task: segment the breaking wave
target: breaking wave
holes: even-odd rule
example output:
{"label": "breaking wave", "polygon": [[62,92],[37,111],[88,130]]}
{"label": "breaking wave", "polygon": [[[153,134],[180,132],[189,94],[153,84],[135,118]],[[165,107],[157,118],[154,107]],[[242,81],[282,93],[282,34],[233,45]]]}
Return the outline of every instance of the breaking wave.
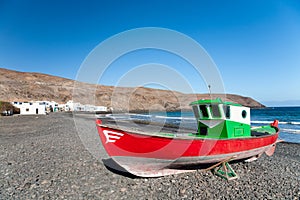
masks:
{"label": "breaking wave", "polygon": [[[274,122],[272,121],[251,121],[251,123],[256,124],[269,124]],[[300,125],[300,122],[290,121],[291,122],[286,122],[282,121],[284,122],[279,121],[279,124],[285,124],[296,125]]]}
{"label": "breaking wave", "polygon": [[296,134],[300,134],[300,130],[295,129],[291,129],[281,128],[283,129],[279,129],[283,132],[293,133]]}

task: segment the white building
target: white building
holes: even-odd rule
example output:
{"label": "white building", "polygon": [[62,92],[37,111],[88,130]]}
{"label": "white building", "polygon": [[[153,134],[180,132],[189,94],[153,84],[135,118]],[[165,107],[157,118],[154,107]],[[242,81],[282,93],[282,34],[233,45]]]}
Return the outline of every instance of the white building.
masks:
{"label": "white building", "polygon": [[108,108],[104,106],[95,106],[95,110],[93,111],[98,112],[107,112],[108,110]]}
{"label": "white building", "polygon": [[27,115],[46,114],[46,105],[44,103],[38,102],[12,102],[12,104],[16,107],[20,109],[20,114],[23,115]]}
{"label": "white building", "polygon": [[59,111],[74,111],[95,112],[107,112],[108,108],[104,106],[97,106],[88,104],[84,105],[70,100],[65,104],[59,104],[53,101],[45,101],[25,102],[12,102],[12,104],[16,107],[20,109],[20,114],[23,115],[46,114],[48,109],[48,113],[50,110],[54,112]]}
{"label": "white building", "polygon": [[104,106],[97,106],[88,104],[84,105],[80,103],[74,102],[71,100],[69,100],[65,105],[65,111],[77,111],[94,112],[107,112],[108,108]]}
{"label": "white building", "polygon": [[72,101],[74,100],[69,100],[65,105],[65,111],[82,111],[84,109],[82,105],[80,103],[76,103]]}
{"label": "white building", "polygon": [[54,112],[59,111],[60,108],[58,103],[54,101],[35,101],[36,103],[43,104],[47,107],[45,108],[50,110],[52,108],[53,113]]}
{"label": "white building", "polygon": [[52,108],[52,112],[56,112],[59,111],[59,107],[58,106],[59,104],[57,102],[53,101],[43,101],[45,104],[47,109],[51,110]]}

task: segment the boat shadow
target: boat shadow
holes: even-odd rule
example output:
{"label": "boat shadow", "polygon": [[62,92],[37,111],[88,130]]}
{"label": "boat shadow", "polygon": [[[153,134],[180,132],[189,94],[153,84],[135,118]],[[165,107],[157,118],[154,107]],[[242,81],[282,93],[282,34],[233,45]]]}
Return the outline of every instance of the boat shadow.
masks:
{"label": "boat shadow", "polygon": [[[111,158],[106,158],[108,159],[102,159],[102,161],[104,165],[107,169],[113,173],[126,177],[133,179],[146,178],[144,177],[137,176],[129,172],[121,166]],[[188,170],[192,171],[196,170],[205,171],[213,171],[213,169],[208,169],[211,168],[215,163],[211,163],[209,164],[200,164],[181,166],[183,165],[179,166],[174,165],[169,168],[170,169],[181,171],[183,173]],[[232,164],[236,164],[245,160],[243,159],[244,160],[239,160],[231,161],[228,163]]]}
{"label": "boat shadow", "polygon": [[137,178],[141,178],[143,177],[139,177],[134,175],[130,173],[122,167],[112,159],[110,158],[106,159],[102,159],[102,161],[105,167],[110,171],[116,174],[124,176],[130,178],[134,179]]}

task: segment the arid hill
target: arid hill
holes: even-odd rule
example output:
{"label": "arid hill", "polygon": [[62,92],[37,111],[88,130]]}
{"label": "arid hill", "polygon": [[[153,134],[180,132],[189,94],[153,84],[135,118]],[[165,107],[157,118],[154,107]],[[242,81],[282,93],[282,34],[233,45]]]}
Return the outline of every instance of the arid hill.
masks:
{"label": "arid hill", "polygon": [[189,103],[195,100],[205,98],[213,98],[220,97],[226,101],[232,101],[246,106],[255,107],[263,107],[265,106],[249,97],[245,97],[231,94],[222,95],[214,94],[211,96],[208,94],[184,94],[179,92],[139,87],[138,88],[118,87],[98,85],[83,83],[68,79],[44,74],[36,73],[19,72],[0,68],[0,100],[5,101],[17,101],[52,100],[60,103],[64,103],[70,100],[84,104],[91,104],[111,107],[116,111],[141,111],[158,110],[173,111],[183,109],[189,109]]}

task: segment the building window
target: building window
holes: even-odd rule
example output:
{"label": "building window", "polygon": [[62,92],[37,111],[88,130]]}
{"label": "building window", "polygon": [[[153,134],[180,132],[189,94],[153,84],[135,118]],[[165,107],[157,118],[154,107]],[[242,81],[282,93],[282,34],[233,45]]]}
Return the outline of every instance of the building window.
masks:
{"label": "building window", "polygon": [[26,112],[29,112],[29,108],[26,108]]}

